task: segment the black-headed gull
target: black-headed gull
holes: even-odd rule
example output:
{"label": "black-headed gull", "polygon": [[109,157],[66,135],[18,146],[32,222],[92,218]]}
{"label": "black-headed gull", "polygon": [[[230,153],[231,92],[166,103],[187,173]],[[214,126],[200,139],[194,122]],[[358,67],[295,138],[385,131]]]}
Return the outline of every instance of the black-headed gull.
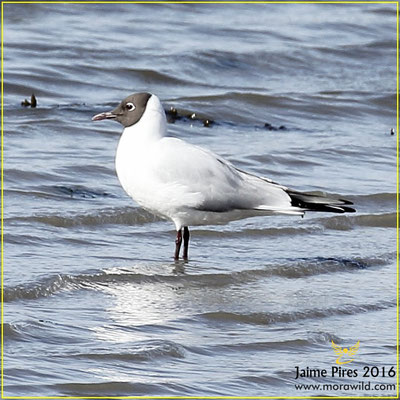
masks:
{"label": "black-headed gull", "polygon": [[174,258],[179,259],[180,249],[183,237],[183,258],[188,259],[189,235],[189,226],[226,223],[233,220],[262,215],[281,214],[302,215],[307,211],[317,211],[341,213],[354,211],[350,201],[294,191],[270,180],[241,170],[219,156],[206,149],[188,143],[177,138],[167,137],[167,124],[165,112],[158,97],[149,93],[136,93],[125,98],[114,110],[95,115],[91,120],[113,119],[122,124],[124,129],[118,145],[116,156],[116,171],[122,187],[138,204],[152,213],[173,221],[177,232]]}

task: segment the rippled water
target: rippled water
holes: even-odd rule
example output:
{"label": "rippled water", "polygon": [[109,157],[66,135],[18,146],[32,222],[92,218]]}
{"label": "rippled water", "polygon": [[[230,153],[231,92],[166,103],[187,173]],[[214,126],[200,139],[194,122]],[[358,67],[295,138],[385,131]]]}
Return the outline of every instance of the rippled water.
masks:
{"label": "rippled water", "polygon": [[[336,359],[330,341],[347,348],[360,341],[359,351],[346,367],[362,371],[365,365],[389,368],[396,363],[396,136],[389,133],[396,125],[396,17],[394,4],[174,4],[4,4],[4,176],[5,213],[4,296],[4,391],[8,396],[231,396],[394,395],[394,388],[376,389],[296,390],[295,383],[394,383],[396,378],[296,378],[295,367],[330,370]],[[111,108],[134,91],[150,91],[158,95],[167,109],[174,106],[184,118],[195,112],[200,119],[181,118],[168,125],[170,134],[214,150],[241,168],[268,177],[294,189],[339,194],[355,203],[356,215],[308,214],[303,218],[283,216],[236,221],[228,225],[193,228],[189,263],[173,263],[174,233],[172,223],[160,220],[137,207],[122,190],[114,172],[114,156],[121,127],[110,122],[92,124],[91,115]],[[23,108],[20,103],[35,92],[38,108]],[[210,127],[203,127],[202,119],[215,121]]]}

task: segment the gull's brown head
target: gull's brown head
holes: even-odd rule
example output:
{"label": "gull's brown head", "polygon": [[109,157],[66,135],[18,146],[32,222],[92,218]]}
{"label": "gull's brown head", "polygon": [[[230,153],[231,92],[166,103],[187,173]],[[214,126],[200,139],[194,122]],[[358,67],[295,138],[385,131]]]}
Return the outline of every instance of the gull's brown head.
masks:
{"label": "gull's brown head", "polygon": [[149,93],[136,93],[129,96],[122,101],[114,110],[98,114],[92,117],[92,121],[96,121],[100,120],[109,119],[115,120],[122,124],[125,128],[133,125],[137,123],[141,118],[145,112],[148,101],[152,95]]}

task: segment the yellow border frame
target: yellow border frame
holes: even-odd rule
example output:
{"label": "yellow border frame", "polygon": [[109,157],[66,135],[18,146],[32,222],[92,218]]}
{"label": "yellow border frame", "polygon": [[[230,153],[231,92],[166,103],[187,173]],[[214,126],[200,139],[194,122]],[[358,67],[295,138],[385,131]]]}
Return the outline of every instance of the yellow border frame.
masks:
{"label": "yellow border frame", "polygon": [[177,0],[145,1],[66,1],[1,1],[1,6],[1,151],[1,215],[1,292],[1,399],[19,399],[23,400],[30,399],[105,399],[193,399],[236,399],[240,400],[255,399],[358,399],[393,399],[393,396],[345,396],[341,397],[329,396],[104,396],[106,397],[84,395],[79,397],[73,396],[4,396],[4,281],[4,184],[4,109],[3,105],[4,93],[4,19],[4,4],[64,4],[68,3],[75,4],[123,4],[229,4],[280,4],[284,3],[295,4],[396,4],[396,14],[397,18],[396,29],[396,137],[397,144],[396,149],[397,159],[396,164],[397,168],[396,175],[396,192],[397,234],[396,238],[397,256],[397,279],[396,283],[397,293],[396,343],[397,355],[397,364],[396,368],[397,380],[396,384],[397,388],[396,395],[397,400],[400,394],[399,379],[399,291],[399,230],[400,226],[399,213],[399,110],[399,1],[317,1],[241,1],[181,1]]}

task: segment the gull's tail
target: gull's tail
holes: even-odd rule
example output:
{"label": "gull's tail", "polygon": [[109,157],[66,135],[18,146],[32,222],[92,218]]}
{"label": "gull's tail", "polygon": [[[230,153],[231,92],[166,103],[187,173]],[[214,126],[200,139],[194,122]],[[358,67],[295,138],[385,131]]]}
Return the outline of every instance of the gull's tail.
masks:
{"label": "gull's tail", "polygon": [[306,211],[329,212],[339,213],[352,212],[357,211],[353,208],[348,206],[354,204],[347,200],[341,199],[337,199],[321,195],[317,195],[310,193],[299,192],[288,189],[286,191],[291,198],[292,206],[300,208]]}

